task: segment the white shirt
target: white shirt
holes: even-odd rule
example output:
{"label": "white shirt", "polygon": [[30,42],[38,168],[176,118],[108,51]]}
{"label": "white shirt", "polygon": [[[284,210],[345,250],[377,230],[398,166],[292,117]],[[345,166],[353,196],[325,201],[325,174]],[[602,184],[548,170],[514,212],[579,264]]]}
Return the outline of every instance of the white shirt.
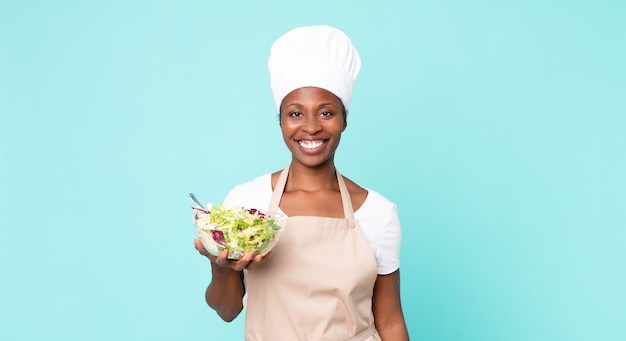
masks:
{"label": "white shirt", "polygon": [[[401,230],[396,205],[375,191],[365,188],[368,192],[367,198],[360,208],[353,214],[358,221],[363,234],[376,260],[379,275],[385,275],[393,272],[399,268],[399,256],[401,236]],[[240,206],[246,208],[254,208],[267,212],[272,195],[271,174],[265,174],[249,182],[237,186],[232,189],[224,200],[224,206]],[[279,208],[279,213],[284,214]]]}

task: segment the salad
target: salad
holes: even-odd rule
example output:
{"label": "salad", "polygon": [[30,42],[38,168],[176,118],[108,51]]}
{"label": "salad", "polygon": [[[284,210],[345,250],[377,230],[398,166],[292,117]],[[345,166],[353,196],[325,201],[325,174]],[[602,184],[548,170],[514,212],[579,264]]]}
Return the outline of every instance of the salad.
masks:
{"label": "salad", "polygon": [[279,234],[283,228],[285,219],[277,215],[271,216],[253,208],[249,209],[238,207],[227,207],[222,204],[215,206],[210,204],[205,207],[193,207],[196,228],[205,249],[210,253],[217,256],[225,249],[228,250],[229,259],[239,259],[250,253],[264,255],[269,252],[278,240]]}

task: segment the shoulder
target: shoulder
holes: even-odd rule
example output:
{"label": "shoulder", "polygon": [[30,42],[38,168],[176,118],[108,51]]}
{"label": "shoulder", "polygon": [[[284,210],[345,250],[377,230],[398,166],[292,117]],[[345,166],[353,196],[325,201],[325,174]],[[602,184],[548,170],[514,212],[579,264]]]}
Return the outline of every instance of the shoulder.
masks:
{"label": "shoulder", "polygon": [[267,173],[259,176],[253,179],[243,183],[236,185],[231,191],[231,192],[236,191],[244,191],[252,189],[252,190],[257,189],[261,187],[263,187],[269,183],[271,174]]}
{"label": "shoulder", "polygon": [[347,189],[350,194],[352,202],[353,207],[357,212],[367,199],[368,191],[351,180],[349,178],[343,177]]}
{"label": "shoulder", "polygon": [[266,209],[272,194],[271,179],[271,174],[268,173],[255,178],[249,181],[236,185],[227,195],[223,203],[228,206],[242,206],[248,208],[255,208],[263,210]]}
{"label": "shoulder", "polygon": [[397,214],[396,206],[394,202],[391,201],[376,191],[365,187],[365,189],[367,196],[363,204],[355,213],[358,219],[373,219],[378,221],[383,220],[388,221],[393,214]]}
{"label": "shoulder", "polygon": [[350,179],[342,175],[343,178],[347,188],[350,193],[354,195],[355,194],[361,194],[366,195],[368,191],[364,188],[360,186]]}
{"label": "shoulder", "polygon": [[359,185],[344,176],[344,180],[353,200],[353,205],[355,208],[355,218],[362,220],[372,220],[379,222],[382,220],[388,220],[392,214],[396,211],[394,203],[376,191],[369,188],[359,186]]}
{"label": "shoulder", "polygon": [[368,193],[367,197],[364,203],[355,213],[355,217],[359,222],[364,237],[370,246],[377,261],[378,269],[378,274],[382,275],[391,273],[399,268],[399,255],[401,240],[401,228],[396,205],[391,201],[379,193],[370,189],[366,189]]}

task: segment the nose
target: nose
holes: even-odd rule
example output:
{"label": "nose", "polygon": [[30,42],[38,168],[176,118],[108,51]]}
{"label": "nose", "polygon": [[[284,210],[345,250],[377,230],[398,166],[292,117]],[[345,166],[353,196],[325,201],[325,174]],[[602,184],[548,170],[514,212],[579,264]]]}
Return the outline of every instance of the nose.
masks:
{"label": "nose", "polygon": [[309,134],[313,134],[317,133],[322,130],[322,126],[318,120],[317,115],[307,115],[307,117],[303,125],[303,130]]}

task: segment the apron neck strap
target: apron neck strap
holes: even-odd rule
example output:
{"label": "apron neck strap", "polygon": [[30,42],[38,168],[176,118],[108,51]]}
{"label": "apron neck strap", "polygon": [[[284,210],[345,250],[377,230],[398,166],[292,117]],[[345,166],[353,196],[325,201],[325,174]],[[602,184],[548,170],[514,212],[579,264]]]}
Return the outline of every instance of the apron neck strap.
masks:
{"label": "apron neck strap", "polygon": [[285,187],[288,175],[289,169],[289,164],[281,173],[278,179],[271,198],[270,204],[268,209],[268,213],[273,216],[277,213],[279,204]]}
{"label": "apron neck strap", "polygon": [[[288,165],[281,173],[278,179],[269,204],[268,213],[272,216],[276,214],[278,210],[279,205],[286,183],[289,171],[290,165]],[[354,219],[354,213],[352,204],[349,192],[343,178],[337,170],[336,173],[339,186],[342,202],[344,213],[344,217],[347,219]]]}
{"label": "apron neck strap", "polygon": [[347,219],[354,219],[354,213],[352,204],[349,192],[345,183],[343,176],[342,177],[338,171],[336,171],[338,183],[339,185],[342,201],[344,212],[344,217]]}

